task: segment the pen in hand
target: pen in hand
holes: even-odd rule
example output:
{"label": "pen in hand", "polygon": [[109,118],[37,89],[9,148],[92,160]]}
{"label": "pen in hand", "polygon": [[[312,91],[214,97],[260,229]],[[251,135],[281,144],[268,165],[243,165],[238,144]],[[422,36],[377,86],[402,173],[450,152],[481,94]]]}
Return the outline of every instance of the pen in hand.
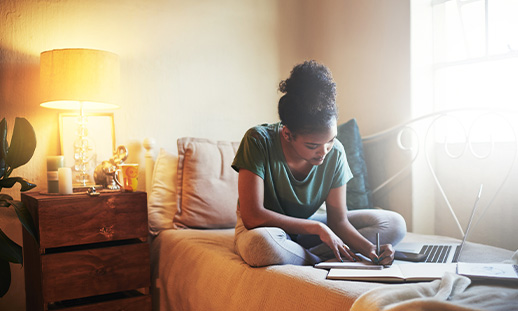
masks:
{"label": "pen in hand", "polygon": [[380,232],[376,233],[376,255],[378,258],[377,257],[377,262],[375,263],[379,264],[380,260],[379,255],[380,257],[380,240],[379,233]]}

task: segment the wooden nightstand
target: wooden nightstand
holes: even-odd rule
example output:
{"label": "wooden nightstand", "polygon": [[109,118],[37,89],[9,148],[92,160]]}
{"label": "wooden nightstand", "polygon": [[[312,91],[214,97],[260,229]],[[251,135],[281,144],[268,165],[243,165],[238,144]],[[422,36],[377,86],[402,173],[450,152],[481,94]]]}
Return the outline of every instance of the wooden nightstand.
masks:
{"label": "wooden nightstand", "polygon": [[136,192],[130,193],[112,192],[102,193],[98,196],[90,196],[83,194],[60,196],[42,195],[34,192],[21,194],[22,200],[34,219],[38,237],[37,243],[24,229],[23,240],[26,298],[26,310],[151,310],[149,246],[147,242],[147,196],[145,192]]}

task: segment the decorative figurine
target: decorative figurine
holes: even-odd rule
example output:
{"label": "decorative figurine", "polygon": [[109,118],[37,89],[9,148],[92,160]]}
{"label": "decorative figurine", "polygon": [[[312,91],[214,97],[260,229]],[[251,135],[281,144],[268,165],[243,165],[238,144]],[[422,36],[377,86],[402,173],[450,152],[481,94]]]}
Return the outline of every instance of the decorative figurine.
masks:
{"label": "decorative figurine", "polygon": [[103,188],[112,190],[116,190],[120,189],[120,188],[115,181],[114,178],[115,171],[117,170],[117,166],[124,163],[128,156],[128,151],[126,147],[121,145],[116,148],[112,157],[108,161],[104,161],[99,165],[96,168],[94,172],[94,179],[96,183],[103,186]]}

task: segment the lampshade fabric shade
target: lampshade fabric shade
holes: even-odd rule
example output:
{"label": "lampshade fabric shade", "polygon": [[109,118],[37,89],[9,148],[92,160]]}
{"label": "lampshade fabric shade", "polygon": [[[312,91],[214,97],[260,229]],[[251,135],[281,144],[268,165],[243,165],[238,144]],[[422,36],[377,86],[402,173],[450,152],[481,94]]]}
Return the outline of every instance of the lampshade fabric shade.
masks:
{"label": "lampshade fabric shade", "polygon": [[40,56],[40,68],[41,106],[49,108],[64,109],[79,109],[82,103],[84,109],[111,109],[119,107],[120,87],[120,65],[118,55],[106,51],[87,49],[60,49],[42,52]]}

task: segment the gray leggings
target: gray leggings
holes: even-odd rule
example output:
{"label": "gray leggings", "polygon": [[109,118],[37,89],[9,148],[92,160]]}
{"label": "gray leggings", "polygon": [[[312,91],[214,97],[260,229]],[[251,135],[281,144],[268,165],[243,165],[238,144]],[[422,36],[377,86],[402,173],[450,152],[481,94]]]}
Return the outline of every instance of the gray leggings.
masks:
{"label": "gray leggings", "polygon": [[[282,229],[275,227],[263,227],[247,230],[244,226],[238,211],[235,232],[235,250],[248,265],[255,267],[286,264],[301,265],[313,265],[317,263],[334,257],[332,250],[320,240],[318,236],[308,235],[289,235]],[[349,222],[366,238],[374,244],[376,232],[380,232],[380,243],[396,245],[406,235],[406,222],[400,214],[391,211],[370,209],[347,211]],[[326,214],[315,214],[311,219],[326,223]]]}

